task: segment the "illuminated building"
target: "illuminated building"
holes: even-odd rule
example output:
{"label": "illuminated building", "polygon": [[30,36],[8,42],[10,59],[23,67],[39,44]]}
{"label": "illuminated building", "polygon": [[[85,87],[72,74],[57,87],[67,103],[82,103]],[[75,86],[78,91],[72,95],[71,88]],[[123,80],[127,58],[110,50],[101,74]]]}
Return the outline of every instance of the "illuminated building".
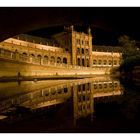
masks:
{"label": "illuminated building", "polygon": [[[3,41],[0,44],[0,59],[6,59],[18,63],[14,68],[8,67],[9,63],[5,69],[12,71],[6,73],[8,74],[13,72],[13,75],[17,75],[17,73],[21,73],[21,74],[26,76],[31,75],[43,76],[48,75],[52,73],[52,75],[56,74],[67,74],[71,75],[76,74],[110,74],[111,69],[119,66],[121,62],[121,53],[119,52],[108,51],[108,49],[106,46],[106,51],[102,51],[94,50],[94,46],[92,44],[92,37],[91,32],[89,28],[87,33],[79,32],[75,31],[73,26],[65,28],[63,32],[53,35],[52,39],[49,40],[45,38],[36,37],[29,35],[25,34],[21,34]],[[0,71],[0,76],[5,76]],[[16,67],[19,67],[15,71],[13,69]],[[40,65],[44,67],[36,67]],[[48,66],[46,70],[44,66]],[[61,68],[61,70],[55,69],[57,68]],[[35,67],[31,67],[32,64]],[[19,68],[21,66],[22,66],[22,69]],[[62,69],[62,73],[61,72]]]}

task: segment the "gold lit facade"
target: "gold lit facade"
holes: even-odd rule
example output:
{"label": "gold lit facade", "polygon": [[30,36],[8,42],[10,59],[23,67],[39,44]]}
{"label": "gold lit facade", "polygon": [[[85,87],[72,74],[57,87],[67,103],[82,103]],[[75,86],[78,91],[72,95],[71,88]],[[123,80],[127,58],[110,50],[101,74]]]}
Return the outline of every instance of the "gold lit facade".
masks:
{"label": "gold lit facade", "polygon": [[[55,71],[53,75],[55,73],[59,74],[60,70],[56,70],[55,69],[56,67],[58,68],[75,70],[69,73],[72,74],[109,74],[112,68],[116,67],[120,67],[119,66],[121,62],[121,53],[119,52],[107,52],[95,50],[93,51],[94,46],[92,44],[92,37],[90,29],[89,28],[87,33],[79,32],[75,31],[73,26],[70,27],[66,28],[65,28],[63,32],[53,35],[52,39],[50,40],[43,38],[31,36],[32,35],[22,34],[18,35],[12,38],[7,39],[0,43],[0,58],[8,60],[22,63],[21,65],[23,68],[23,64],[31,64],[36,65],[47,66],[52,68],[52,73],[54,69]],[[33,72],[26,71],[22,69],[20,69],[14,73],[16,73],[20,72],[24,75],[47,75],[47,69],[46,71],[44,68],[44,71],[38,68],[33,68],[27,67]],[[33,69],[38,69],[34,73]],[[68,70],[64,72],[62,73],[67,73],[68,71]],[[7,69],[11,69],[8,66]],[[50,70],[48,73],[51,73]],[[0,74],[2,77],[3,75],[1,75],[2,72]],[[29,74],[26,73],[28,72]]]}

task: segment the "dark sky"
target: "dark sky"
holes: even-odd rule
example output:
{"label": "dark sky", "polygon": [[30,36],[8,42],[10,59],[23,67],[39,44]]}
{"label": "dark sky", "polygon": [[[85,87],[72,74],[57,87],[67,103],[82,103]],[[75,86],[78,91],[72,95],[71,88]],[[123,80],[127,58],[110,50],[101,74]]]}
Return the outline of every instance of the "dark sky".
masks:
{"label": "dark sky", "polygon": [[31,32],[33,33],[37,35],[37,34],[44,35],[51,35],[51,34],[62,30],[64,25],[68,25],[74,24],[76,30],[82,30],[86,31],[86,29],[89,25],[91,27],[94,38],[93,42],[96,44],[105,44],[103,43],[112,44],[116,44],[117,40],[117,38],[121,35],[125,34],[132,37],[132,38],[140,41],[140,34],[139,36],[140,28],[140,21],[139,19],[140,7],[85,7],[62,7],[54,7],[46,7],[42,8],[36,7],[29,8],[21,7],[16,8],[12,7],[4,8],[0,7],[0,18],[1,16],[0,25],[0,38],[1,40],[8,37],[18,34],[31,31],[33,30],[42,29],[37,31]]}

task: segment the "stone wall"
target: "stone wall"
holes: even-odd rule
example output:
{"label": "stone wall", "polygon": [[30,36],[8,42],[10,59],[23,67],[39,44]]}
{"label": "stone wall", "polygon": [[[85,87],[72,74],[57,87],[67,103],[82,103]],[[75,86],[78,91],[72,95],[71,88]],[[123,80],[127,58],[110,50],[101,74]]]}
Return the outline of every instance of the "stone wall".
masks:
{"label": "stone wall", "polygon": [[5,77],[16,76],[17,76],[19,72],[21,76],[42,76],[55,75],[59,76],[63,75],[81,75],[104,74],[108,74],[110,73],[110,69],[104,68],[95,68],[79,67],[70,65],[62,66],[47,66],[32,64],[23,62],[13,61],[8,59],[4,59],[0,58],[0,68],[1,66],[0,73],[0,77],[7,76]]}

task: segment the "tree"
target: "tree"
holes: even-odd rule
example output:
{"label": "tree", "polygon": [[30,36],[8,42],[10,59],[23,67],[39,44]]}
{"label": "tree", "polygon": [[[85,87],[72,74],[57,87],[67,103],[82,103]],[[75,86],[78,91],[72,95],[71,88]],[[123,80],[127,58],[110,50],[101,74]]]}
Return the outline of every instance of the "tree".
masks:
{"label": "tree", "polygon": [[122,56],[124,60],[129,57],[132,56],[134,56],[138,54],[137,46],[136,45],[136,41],[135,40],[131,40],[130,37],[129,37],[125,35],[121,36],[119,39],[119,43],[122,47]]}
{"label": "tree", "polygon": [[118,39],[118,40],[120,44],[122,47],[122,52],[123,62],[120,67],[120,69],[126,71],[124,72],[132,71],[134,67],[134,66],[139,65],[140,65],[139,63],[140,61],[140,52],[136,44],[136,41],[131,39],[129,39],[131,38],[125,35],[124,35],[122,36]]}

